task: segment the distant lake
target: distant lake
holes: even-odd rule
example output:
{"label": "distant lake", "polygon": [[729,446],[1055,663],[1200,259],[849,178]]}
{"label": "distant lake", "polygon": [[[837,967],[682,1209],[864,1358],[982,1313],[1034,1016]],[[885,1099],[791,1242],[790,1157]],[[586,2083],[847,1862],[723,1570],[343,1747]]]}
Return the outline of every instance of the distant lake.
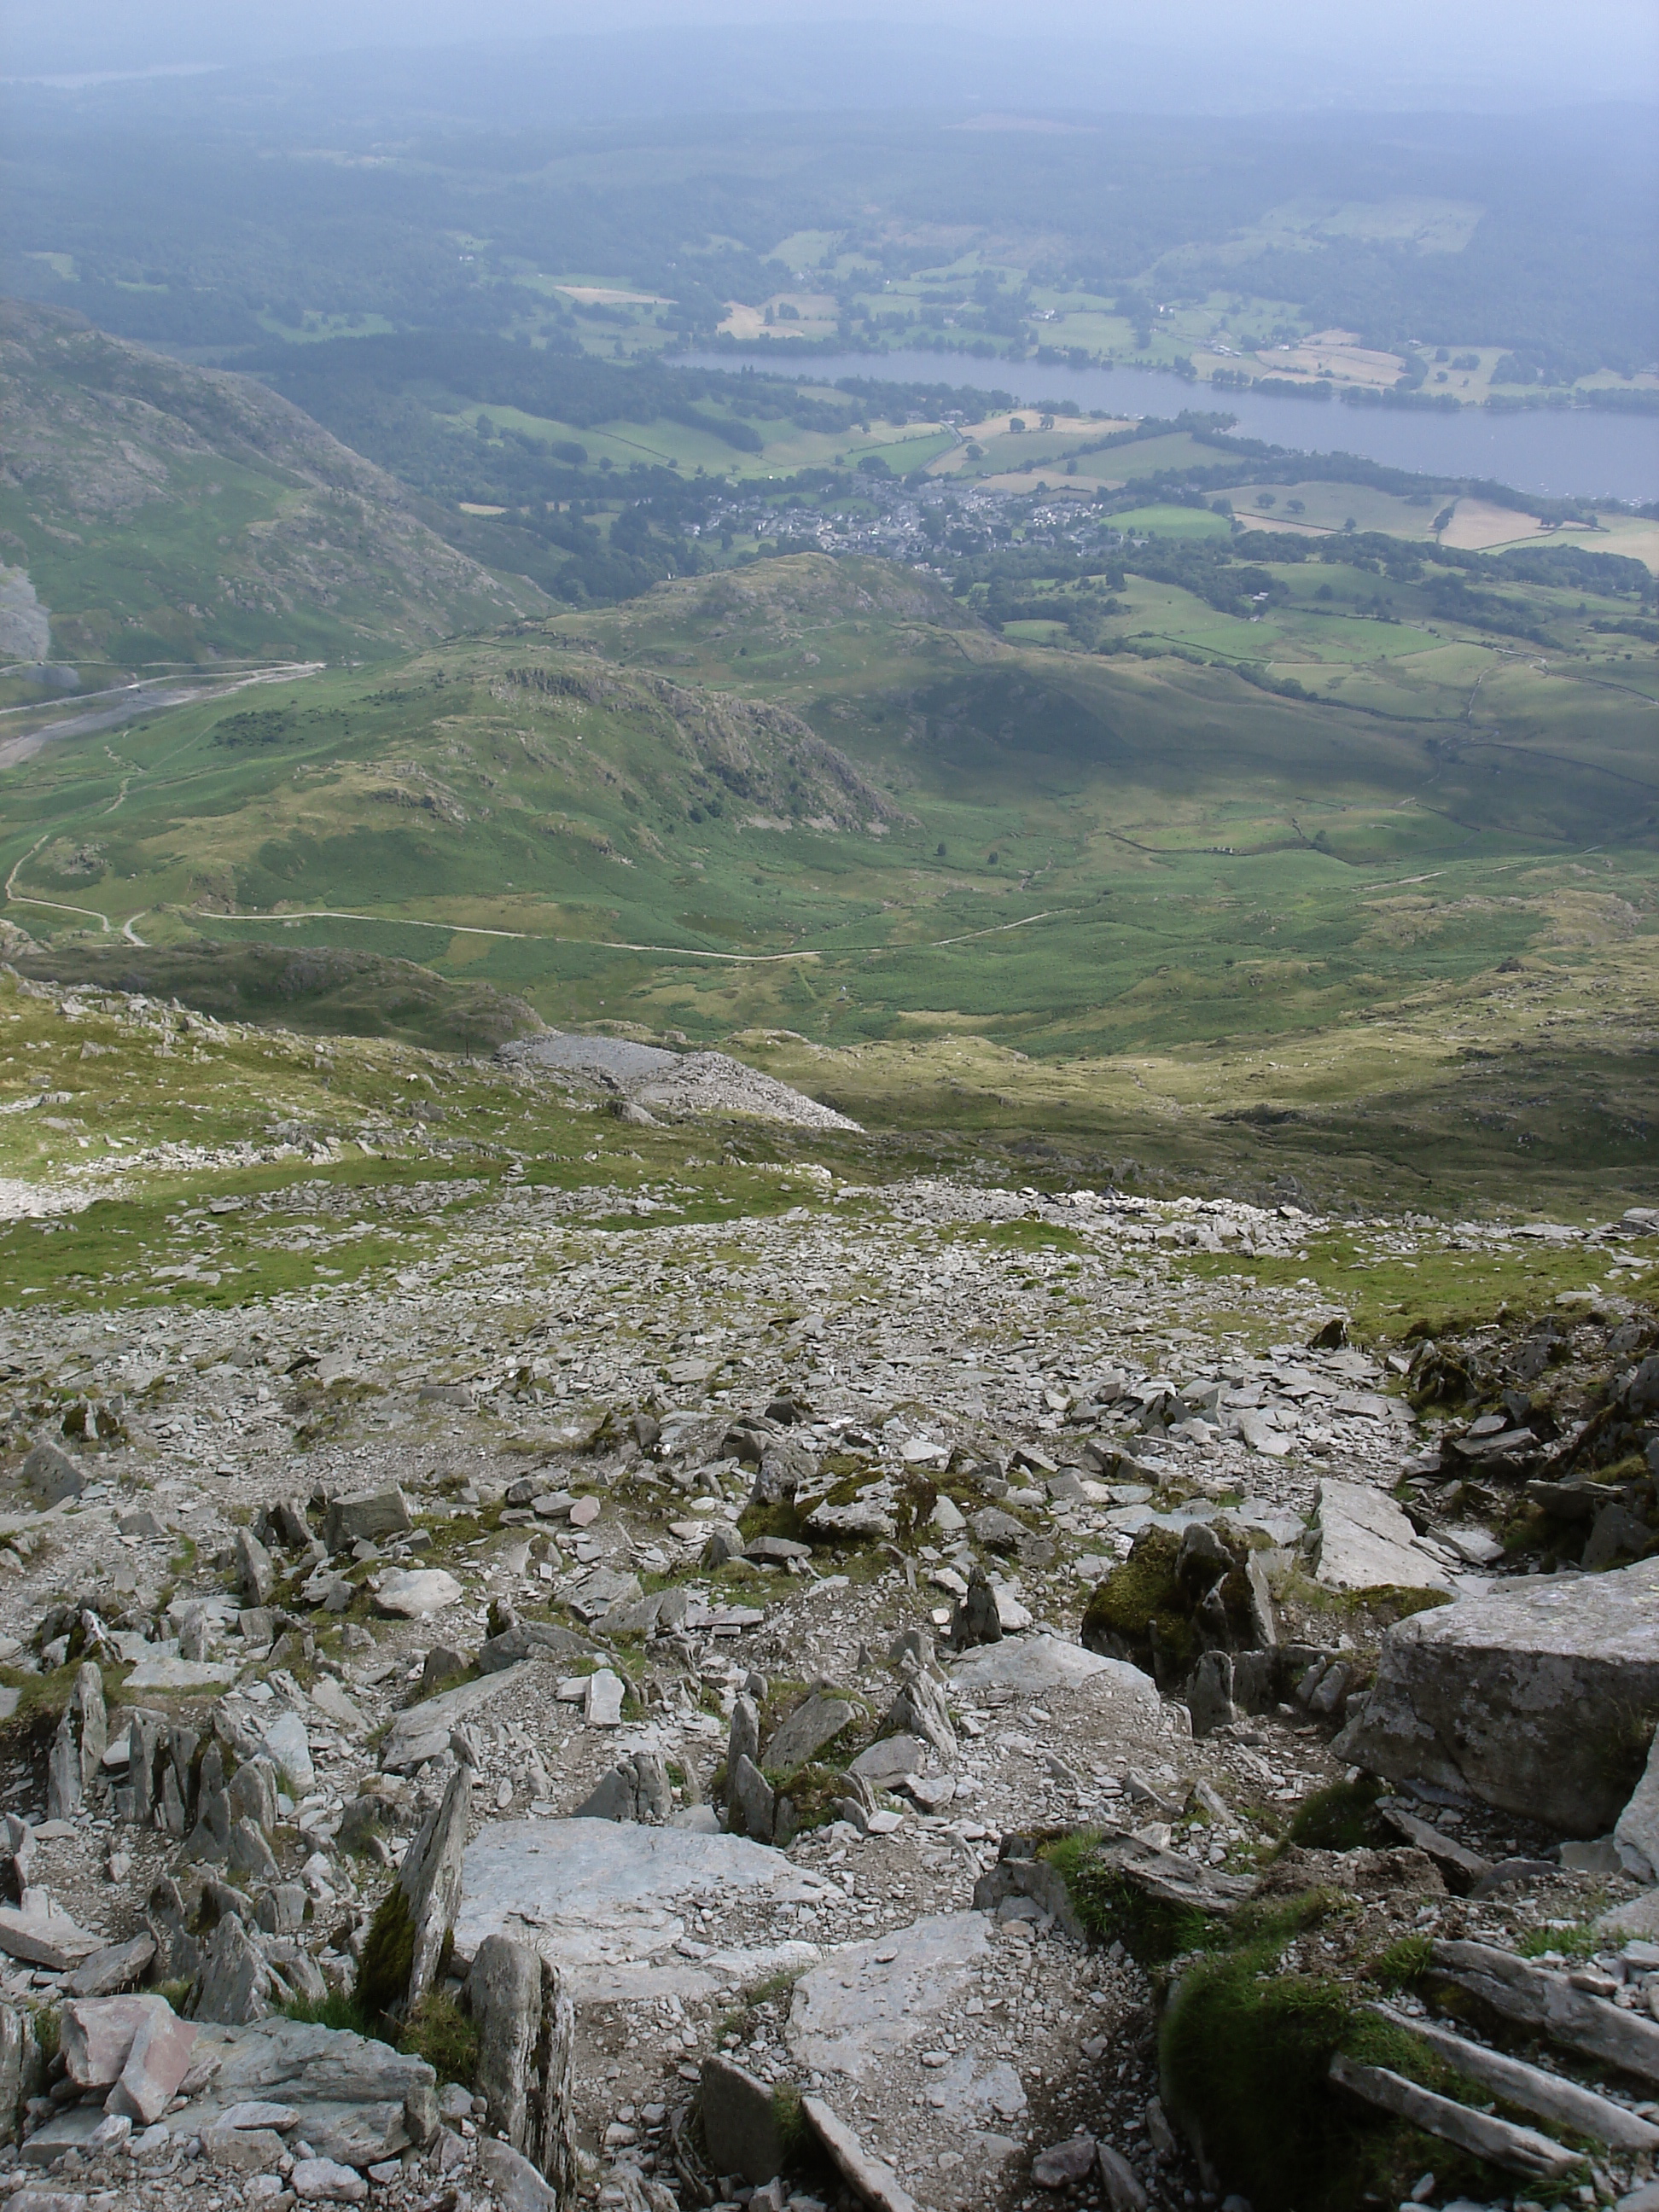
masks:
{"label": "distant lake", "polygon": [[1155,369],[1058,368],[919,350],[797,357],[783,343],[739,352],[684,356],[688,367],[731,370],[747,366],[832,382],[845,376],[1013,390],[1024,406],[1050,398],[1130,416],[1173,416],[1183,409],[1232,413],[1239,434],[1310,453],[1345,452],[1406,470],[1442,476],[1482,477],[1545,496],[1603,497],[1639,503],[1659,499],[1659,415],[1618,415],[1584,409],[1537,409],[1508,414],[1465,407],[1455,413],[1367,406],[1226,391]]}

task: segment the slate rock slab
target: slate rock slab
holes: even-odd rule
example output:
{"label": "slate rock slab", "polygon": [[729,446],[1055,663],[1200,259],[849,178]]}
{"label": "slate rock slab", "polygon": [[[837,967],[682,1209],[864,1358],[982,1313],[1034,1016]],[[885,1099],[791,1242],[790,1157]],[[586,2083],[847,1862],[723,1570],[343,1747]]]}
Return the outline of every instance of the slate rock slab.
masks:
{"label": "slate rock slab", "polygon": [[275,2017],[249,2025],[201,2025],[185,2085],[204,2086],[164,2123],[176,2141],[226,2124],[237,2107],[258,2103],[289,2109],[298,2116],[292,2130],[320,2155],[357,2168],[429,2143],[439,2125],[435,2075],[428,2062],[353,2033]]}
{"label": "slate rock slab", "polygon": [[443,1569],[429,1568],[408,1571],[393,1571],[382,1577],[375,1594],[376,1608],[384,1613],[410,1619],[425,1619],[459,1601],[464,1592],[457,1578]]}
{"label": "slate rock slab", "polygon": [[550,1701],[552,1681],[544,1661],[527,1658],[422,1702],[396,1716],[381,1753],[380,1765],[384,1771],[409,1774],[447,1749],[452,1729],[495,1704],[532,1685],[542,1684]]}
{"label": "slate rock slab", "polygon": [[856,1717],[857,1708],[846,1699],[816,1693],[807,1698],[775,1731],[767,1743],[763,1762],[765,1768],[781,1775],[789,1775],[811,1759]]}
{"label": "slate rock slab", "polygon": [[1323,1480],[1317,1488],[1317,1528],[1314,1562],[1315,1578],[1329,1589],[1350,1590],[1386,1588],[1429,1589],[1450,1592],[1453,1586],[1450,1571],[1416,1540],[1414,1529],[1401,1507],[1383,1492],[1363,1484]]}
{"label": "slate rock slab", "polygon": [[704,2138],[714,2172],[721,2175],[739,2174],[755,2187],[762,2186],[782,2171],[784,2148],[770,2087],[723,2055],[714,2054],[702,2060],[699,2088]]}
{"label": "slate rock slab", "polygon": [[[963,2032],[969,2024],[964,2007],[993,1960],[991,1925],[984,1913],[934,1913],[871,1942],[843,1945],[795,1983],[785,2036],[795,2063],[817,2075],[842,2075],[859,2084],[889,2084],[896,2064],[937,2045],[945,2028]],[[939,2073],[928,2073],[925,2100],[933,2112],[965,2127],[988,2119],[1012,2119],[1025,2109],[1027,2094],[1012,2065],[969,2044]]]}
{"label": "slate rock slab", "polygon": [[952,1686],[958,1690],[1006,1690],[1018,1696],[1033,1697],[1089,1686],[1091,1700],[1119,1705],[1124,1718],[1154,1729],[1163,1725],[1163,1707],[1152,1680],[1129,1663],[1090,1651],[1048,1634],[1036,1634],[985,1646],[955,1663],[950,1671]]}
{"label": "slate rock slab", "polygon": [[358,1541],[380,1542],[388,1537],[407,1534],[414,1525],[410,1503],[399,1488],[338,1495],[328,1502],[324,1541],[331,1553],[347,1549]]}
{"label": "slate rock slab", "polygon": [[172,1653],[160,1652],[140,1660],[126,1677],[124,1686],[127,1692],[141,1691],[189,1692],[227,1686],[234,1681],[238,1670],[236,1662],[188,1660]]}
{"label": "slate rock slab", "polygon": [[693,1960],[674,1948],[686,1933],[684,1914],[696,1903],[726,1910],[734,1902],[808,1903],[830,1893],[830,1885],[777,1852],[739,1836],[583,1819],[555,1821],[497,1821],[487,1825],[466,1850],[455,1936],[457,1954],[471,1958],[487,1935],[503,1934],[530,1945],[560,1968],[577,2003],[674,1993],[707,1996],[817,1956],[813,1945],[781,1936],[798,1923],[780,1915],[780,1941],[722,1950]]}
{"label": "slate rock slab", "polygon": [[1612,1828],[1640,1778],[1648,1738],[1659,1718],[1659,1559],[1597,1575],[1528,1577],[1401,1621],[1384,1638],[1376,1685],[1333,1746],[1334,1756],[1391,1781],[1421,1781],[1467,1794],[1577,1838],[1600,1837]]}

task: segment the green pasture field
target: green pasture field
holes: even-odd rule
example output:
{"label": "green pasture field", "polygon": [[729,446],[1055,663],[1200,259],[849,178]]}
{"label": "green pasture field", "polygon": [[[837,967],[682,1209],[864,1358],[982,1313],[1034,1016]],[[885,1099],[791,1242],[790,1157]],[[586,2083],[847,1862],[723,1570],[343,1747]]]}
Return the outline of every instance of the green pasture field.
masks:
{"label": "green pasture field", "polygon": [[[1382,492],[1364,485],[1326,483],[1313,479],[1303,483],[1261,486],[1247,480],[1226,494],[1240,520],[1253,526],[1261,518],[1332,532],[1350,527],[1409,539],[1430,538],[1436,516],[1450,502],[1447,498],[1427,493],[1404,495]],[[1301,511],[1295,511],[1291,502],[1300,501]]]}
{"label": "green pasture field", "polygon": [[1162,504],[1112,513],[1111,527],[1129,535],[1156,535],[1166,538],[1226,539],[1232,534],[1227,520],[1206,509]]}

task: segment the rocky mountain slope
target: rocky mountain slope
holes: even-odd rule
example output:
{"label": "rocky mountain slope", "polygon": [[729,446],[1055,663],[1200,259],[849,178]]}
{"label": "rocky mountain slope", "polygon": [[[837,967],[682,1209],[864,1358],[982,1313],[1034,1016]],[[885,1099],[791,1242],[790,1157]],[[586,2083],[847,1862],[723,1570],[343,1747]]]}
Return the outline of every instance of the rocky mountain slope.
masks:
{"label": "rocky mountain slope", "polygon": [[[127,667],[247,657],[374,656],[544,605],[534,586],[501,581],[439,538],[419,517],[407,488],[343,446],[290,404],[251,378],[190,367],[100,332],[71,312],[12,301],[0,306],[0,552],[30,580],[29,621],[14,617],[15,643],[32,658]],[[40,639],[37,605],[50,620],[50,657]]]}
{"label": "rocky mountain slope", "polygon": [[[1659,2118],[1659,1826],[1647,1764],[1659,1692],[1651,1607],[1659,1395],[1652,1290],[1659,1211],[1594,1223],[1370,1218],[917,1174],[844,1128],[629,1122],[544,1069],[239,1030],[145,1000],[12,986],[0,998],[7,1091],[9,1307],[0,1347],[10,1504],[0,1558],[6,1804],[0,2021],[30,2183],[131,2204],[299,2200],[683,2208],[1307,2207],[1650,2202]],[[1420,1304],[1358,1343],[1345,1323],[1336,1234],[1363,1266],[1417,1279]],[[28,2025],[51,2009],[63,2025],[52,2062]]]}

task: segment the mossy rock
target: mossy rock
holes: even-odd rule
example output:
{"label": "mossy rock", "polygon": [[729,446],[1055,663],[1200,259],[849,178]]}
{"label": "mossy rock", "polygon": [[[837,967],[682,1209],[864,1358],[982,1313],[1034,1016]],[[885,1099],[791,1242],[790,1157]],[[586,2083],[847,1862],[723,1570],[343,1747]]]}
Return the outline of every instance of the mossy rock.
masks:
{"label": "mossy rock", "polygon": [[1083,1616],[1080,1639],[1085,1649],[1127,1661],[1153,1674],[1159,1652],[1168,1652],[1179,1664],[1194,1643],[1177,1572],[1180,1539],[1170,1531],[1151,1526],[1137,1535],[1129,1559],[1113,1570],[1096,1588]]}
{"label": "mossy rock", "polygon": [[1160,2032],[1160,2077],[1169,2106],[1199,2142],[1225,2190],[1246,2196],[1258,2212],[1348,2212],[1365,2203],[1399,2203],[1424,2170],[1432,2170],[1447,2197],[1463,2191],[1484,2200],[1501,2184],[1495,2170],[1400,2120],[1367,2108],[1328,2083],[1329,2060],[1339,2051],[1359,2063],[1385,2067],[1438,2093],[1486,2101],[1413,2038],[1364,2010],[1351,1988],[1334,1981],[1277,1971],[1282,1930],[1212,1955],[1183,1973],[1172,1992]]}
{"label": "mossy rock", "polygon": [[1128,1559],[1097,1587],[1083,1619],[1082,1640],[1087,1648],[1133,1662],[1154,1675],[1162,1689],[1172,1690],[1183,1681],[1203,1651],[1215,1644],[1249,1649],[1255,1644],[1255,1614],[1248,1571],[1252,1548],[1246,1534],[1219,1520],[1199,1530],[1204,1545],[1192,1546],[1174,1531],[1150,1525],[1137,1536]]}
{"label": "mossy rock", "polygon": [[745,1506],[739,1516],[737,1526],[745,1545],[764,1535],[777,1536],[792,1541],[805,1540],[796,1506],[793,1500],[783,1500],[772,1504],[752,1504]]}
{"label": "mossy rock", "polygon": [[785,1782],[775,1784],[778,1819],[777,1841],[781,1844],[793,1836],[829,1824],[837,1817],[839,1804],[850,1794],[844,1770],[820,1759],[804,1765]]}
{"label": "mossy rock", "polygon": [[1373,1778],[1363,1777],[1353,1782],[1340,1782],[1311,1795],[1300,1804],[1287,1832],[1287,1841],[1300,1847],[1341,1851],[1368,1847],[1382,1848],[1396,1840],[1385,1827],[1376,1809],[1383,1786]]}
{"label": "mossy rock", "polygon": [[1093,1941],[1105,1946],[1117,1941],[1142,1967],[1153,1967],[1218,1940],[1221,1931],[1218,1922],[1193,1908],[1179,1906],[1153,1898],[1097,1855],[1097,1836],[1071,1836],[1040,1853],[1060,1875],[1078,1921]]}

